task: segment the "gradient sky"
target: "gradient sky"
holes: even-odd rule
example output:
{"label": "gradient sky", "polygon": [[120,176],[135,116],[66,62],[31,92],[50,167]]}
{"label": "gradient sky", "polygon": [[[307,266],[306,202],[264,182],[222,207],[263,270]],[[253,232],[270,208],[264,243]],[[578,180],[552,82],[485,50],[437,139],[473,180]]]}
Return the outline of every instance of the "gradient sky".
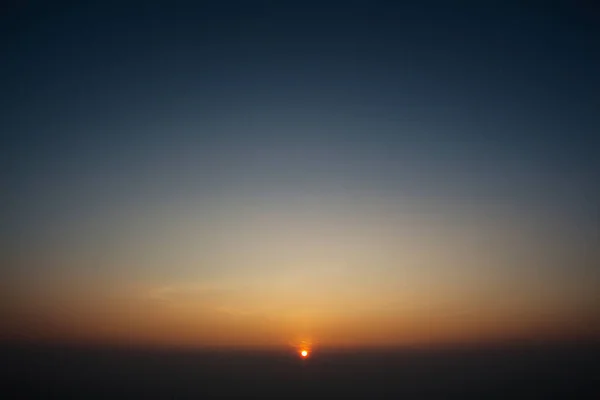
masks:
{"label": "gradient sky", "polygon": [[196,6],[137,4],[127,7],[109,2],[15,2],[2,13],[0,80],[3,185],[0,337],[195,346],[276,346],[305,341],[326,346],[361,346],[600,335],[600,58],[599,13],[589,3],[576,1],[565,7],[526,7],[518,2],[466,2],[459,6],[423,1],[394,7],[375,2],[201,2]]}

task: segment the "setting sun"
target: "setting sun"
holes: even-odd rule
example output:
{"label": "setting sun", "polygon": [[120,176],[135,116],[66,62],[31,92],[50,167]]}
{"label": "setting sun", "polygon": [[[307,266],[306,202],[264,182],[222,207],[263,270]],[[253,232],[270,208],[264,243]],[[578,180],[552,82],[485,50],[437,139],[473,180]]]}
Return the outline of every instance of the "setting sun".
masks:
{"label": "setting sun", "polygon": [[306,358],[308,355],[308,351],[306,350],[302,350],[300,353],[300,355],[304,358]]}

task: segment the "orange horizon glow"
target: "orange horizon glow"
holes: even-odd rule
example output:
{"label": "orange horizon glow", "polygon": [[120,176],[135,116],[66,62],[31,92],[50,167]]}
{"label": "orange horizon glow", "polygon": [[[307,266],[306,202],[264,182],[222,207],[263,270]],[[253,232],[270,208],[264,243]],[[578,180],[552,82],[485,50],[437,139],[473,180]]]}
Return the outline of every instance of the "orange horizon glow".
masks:
{"label": "orange horizon glow", "polygon": [[[548,274],[542,280],[533,266],[554,258],[550,247],[538,244],[518,221],[474,222],[475,216],[454,227],[399,211],[387,214],[384,204],[370,211],[360,204],[347,204],[335,212],[333,205],[308,205],[296,214],[283,203],[259,205],[236,217],[238,205],[225,208],[234,216],[219,216],[224,222],[211,225],[206,237],[220,239],[199,250],[193,238],[204,238],[184,222],[191,217],[184,212],[171,228],[181,236],[170,239],[159,226],[139,233],[139,242],[121,239],[132,248],[131,253],[83,252],[95,248],[95,244],[64,243],[64,248],[23,252],[20,264],[52,266],[35,274],[21,274],[0,282],[3,299],[0,303],[0,337],[19,337],[44,340],[186,348],[289,348],[296,354],[305,349],[311,354],[315,345],[326,348],[391,347],[497,342],[509,340],[544,340],[557,337],[600,336],[599,294],[596,280]],[[230,217],[244,221],[236,226],[230,225]],[[224,265],[223,270],[208,271],[215,265]],[[79,265],[99,265],[83,271]]]}
{"label": "orange horizon glow", "polygon": [[[571,313],[565,303],[530,307],[517,303],[511,308],[479,311],[477,302],[460,301],[438,310],[431,306],[384,308],[385,302],[395,298],[380,290],[377,301],[356,293],[354,302],[346,301],[351,307],[343,307],[325,297],[328,292],[322,291],[323,299],[314,296],[320,292],[314,290],[310,299],[305,293],[273,290],[268,287],[258,287],[255,292],[246,286],[240,294],[217,288],[176,287],[142,288],[112,286],[106,289],[97,283],[70,282],[66,285],[57,285],[53,291],[49,282],[45,293],[40,290],[24,299],[15,295],[8,303],[13,305],[11,312],[4,312],[0,338],[28,338],[32,340],[109,344],[136,344],[141,346],[189,348],[280,348],[291,345],[299,355],[303,351],[310,355],[315,339],[320,347],[337,348],[387,347],[501,342],[514,339],[541,340],[582,336],[599,337],[600,323],[597,314]],[[542,309],[554,307],[554,313],[544,314]],[[290,340],[295,337],[312,338]],[[586,331],[581,328],[587,322]]]}

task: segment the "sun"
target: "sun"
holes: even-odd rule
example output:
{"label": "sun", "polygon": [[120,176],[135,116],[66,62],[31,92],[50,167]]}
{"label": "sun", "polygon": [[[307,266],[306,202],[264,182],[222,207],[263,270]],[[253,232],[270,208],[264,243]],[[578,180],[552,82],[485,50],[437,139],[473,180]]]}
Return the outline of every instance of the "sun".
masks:
{"label": "sun", "polygon": [[290,344],[293,348],[293,352],[298,355],[301,359],[307,359],[311,357],[312,356],[313,348],[312,342],[310,342],[306,340],[301,340],[294,343],[295,342],[290,342]]}

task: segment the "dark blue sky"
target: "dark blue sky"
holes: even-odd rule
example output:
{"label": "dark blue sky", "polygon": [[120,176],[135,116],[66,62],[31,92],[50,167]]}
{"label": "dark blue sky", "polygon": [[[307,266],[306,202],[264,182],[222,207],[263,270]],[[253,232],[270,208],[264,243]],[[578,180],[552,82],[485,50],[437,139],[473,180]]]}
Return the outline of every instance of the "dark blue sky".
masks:
{"label": "dark blue sky", "polygon": [[[305,2],[280,4],[256,2],[213,4],[203,2],[194,8],[162,5],[70,4],[54,6],[33,3],[15,4],[5,13],[2,46],[3,128],[9,173],[15,192],[31,190],[34,201],[39,201],[42,187],[68,180],[81,189],[82,180],[106,179],[108,185],[139,178],[138,174],[173,167],[177,176],[198,181],[196,162],[205,166],[208,181],[219,185],[250,165],[262,179],[288,173],[308,183],[319,179],[377,185],[393,190],[407,186],[426,195],[507,196],[567,207],[575,214],[595,211],[598,198],[598,146],[600,91],[597,11],[584,2],[561,7],[539,7],[504,4],[441,5],[433,2],[392,6],[379,3],[349,2],[343,6]],[[277,167],[283,160],[290,161],[285,168]]]}
{"label": "dark blue sky", "polygon": [[[183,221],[206,214],[205,222],[172,228],[182,236],[206,229],[260,203],[268,215],[272,206],[294,220],[280,230],[296,229],[298,212],[311,212],[327,223],[330,203],[351,215],[392,203],[391,215],[418,213],[437,216],[437,224],[469,225],[468,220],[483,224],[482,233],[506,223],[514,230],[531,229],[538,239],[531,253],[541,259],[552,258],[555,242],[562,243],[554,269],[578,282],[597,275],[600,190],[600,14],[591,2],[578,1],[534,6],[532,2],[410,2],[249,2],[200,2],[194,7],[168,3],[123,5],[119,2],[65,2],[62,6],[43,2],[15,2],[2,13],[0,52],[1,118],[5,232],[12,262],[24,274],[54,268],[41,265],[33,253],[63,255],[75,247],[83,260],[102,259],[94,268],[111,270],[106,264],[123,262],[98,257],[117,250],[129,255],[147,230],[155,230],[175,214]],[[170,265],[173,275],[158,273],[163,279],[189,276],[189,268]],[[164,271],[159,263],[140,270]],[[186,253],[178,235],[175,247]],[[387,274],[375,268],[373,275]]]}

